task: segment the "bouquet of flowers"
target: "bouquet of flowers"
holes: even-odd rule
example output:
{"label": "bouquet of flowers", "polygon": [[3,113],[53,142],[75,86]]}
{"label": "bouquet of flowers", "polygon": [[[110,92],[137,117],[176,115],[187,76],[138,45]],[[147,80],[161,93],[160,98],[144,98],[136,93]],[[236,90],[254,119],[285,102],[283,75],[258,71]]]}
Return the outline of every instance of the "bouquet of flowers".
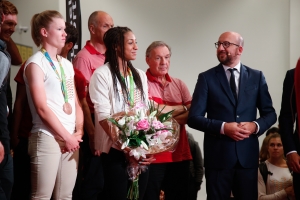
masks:
{"label": "bouquet of flowers", "polygon": [[[112,138],[118,138],[118,140],[121,144],[121,149],[130,149],[129,155],[134,157],[138,161],[141,157],[146,159],[146,154],[154,154],[166,151],[174,151],[179,139],[180,126],[172,117],[172,111],[164,113],[158,110],[158,107],[155,107],[153,102],[149,102],[149,110],[145,104],[138,104],[133,108],[131,112],[121,114],[118,113],[107,120],[118,127],[119,131],[117,132],[118,136]],[[140,165],[129,163],[127,169],[129,176],[132,181],[132,184],[128,192],[127,198],[132,199],[138,199],[139,196],[138,191],[138,177],[141,172],[148,168],[144,165]]]}

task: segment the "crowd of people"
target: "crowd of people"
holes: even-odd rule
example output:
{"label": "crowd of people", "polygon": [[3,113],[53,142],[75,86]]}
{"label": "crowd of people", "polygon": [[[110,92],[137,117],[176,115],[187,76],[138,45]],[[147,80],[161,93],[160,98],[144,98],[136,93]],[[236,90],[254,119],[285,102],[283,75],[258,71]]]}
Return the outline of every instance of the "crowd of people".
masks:
{"label": "crowd of people", "polygon": [[[298,124],[297,118],[299,95],[299,66],[287,72],[283,87],[282,102],[279,120],[280,128],[269,128],[275,123],[277,118],[263,73],[241,63],[241,56],[243,52],[244,40],[240,34],[235,32],[223,32],[215,44],[219,65],[199,74],[195,89],[192,96],[183,80],[170,76],[171,47],[163,41],[153,41],[145,51],[145,61],[149,68],[145,72],[133,66],[132,61],[136,59],[138,50],[137,39],[133,31],[125,26],[114,26],[113,18],[105,11],[96,11],[90,14],[88,21],[89,39],[71,63],[66,57],[77,41],[78,33],[74,26],[66,22],[58,11],[48,10],[33,15],[31,22],[31,35],[35,45],[41,49],[36,52],[26,61],[22,60],[15,43],[11,38],[17,24],[18,9],[8,1],[1,1],[0,18],[1,23],[0,32],[0,193],[0,200],[43,199],[123,200],[127,199],[129,184],[129,177],[127,167],[129,163],[147,167],[146,171],[140,174],[138,181],[139,187],[139,199],[152,200],[160,199],[173,200],[196,200],[205,173],[207,200],[226,200],[232,198],[239,200],[270,199],[300,199],[300,190],[296,190],[300,183],[300,160],[298,152],[300,147],[298,127],[294,130],[294,123]],[[147,105],[149,100],[153,101],[159,110],[164,113],[172,111],[172,116],[180,126],[179,140],[175,151],[148,155],[144,158],[137,159],[112,138],[110,133],[116,130],[106,119],[117,113],[128,112],[136,105],[140,103]],[[10,73],[10,64],[19,65],[23,63],[14,79],[17,83],[16,99],[13,108],[9,83]],[[186,125],[194,129],[204,132],[204,166],[201,152],[198,144],[186,129]],[[259,143],[257,138],[267,130],[266,136],[259,153]]]}

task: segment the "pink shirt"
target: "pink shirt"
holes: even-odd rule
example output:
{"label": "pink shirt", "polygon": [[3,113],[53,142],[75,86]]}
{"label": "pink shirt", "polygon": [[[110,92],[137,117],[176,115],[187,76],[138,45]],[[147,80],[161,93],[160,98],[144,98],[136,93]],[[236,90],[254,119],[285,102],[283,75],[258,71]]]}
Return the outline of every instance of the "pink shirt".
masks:
{"label": "pink shirt", "polygon": [[[105,60],[105,55],[97,51],[90,43],[90,41],[87,41],[86,44],[82,50],[80,50],[73,61],[73,65],[76,69],[80,70],[82,74],[85,78],[88,84],[89,84],[90,79],[95,70],[104,64]],[[94,106],[90,99],[89,92],[87,91],[86,99],[90,109],[90,113],[94,113]]]}
{"label": "pink shirt", "polygon": [[[158,81],[156,77],[152,76],[148,68],[146,73],[148,80],[148,91],[149,99],[153,100],[159,104],[165,104],[170,106],[175,105],[187,105],[191,104],[192,98],[187,87],[185,83],[179,79],[171,77],[166,73],[166,78],[167,82],[164,86]],[[177,162],[187,160],[191,160],[192,158],[189,145],[185,127],[184,125],[180,125],[180,137],[178,145],[176,149],[173,153],[171,152],[164,152],[159,154],[155,154],[156,161],[153,163]]]}

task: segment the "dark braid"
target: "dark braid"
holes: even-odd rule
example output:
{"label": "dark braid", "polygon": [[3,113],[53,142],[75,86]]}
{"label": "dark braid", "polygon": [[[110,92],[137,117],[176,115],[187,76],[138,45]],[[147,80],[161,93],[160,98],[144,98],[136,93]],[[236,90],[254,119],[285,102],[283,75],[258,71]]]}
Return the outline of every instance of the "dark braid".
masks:
{"label": "dark braid", "polygon": [[118,61],[117,49],[119,46],[120,52],[120,56],[122,60],[122,64],[124,73],[127,71],[126,66],[130,69],[133,77],[134,82],[138,90],[140,90],[141,94],[141,100],[144,100],[144,94],[142,82],[140,76],[138,72],[133,66],[131,62],[125,60],[124,51],[124,34],[128,32],[133,32],[127,27],[116,27],[109,29],[105,34],[103,40],[106,47],[105,59],[105,63],[109,62],[110,70],[112,75],[114,91],[117,96],[119,99],[119,94],[117,88],[117,82],[119,81],[122,91],[124,95],[124,100],[126,103],[129,98],[129,92],[125,82],[123,81],[119,68],[120,64]]}

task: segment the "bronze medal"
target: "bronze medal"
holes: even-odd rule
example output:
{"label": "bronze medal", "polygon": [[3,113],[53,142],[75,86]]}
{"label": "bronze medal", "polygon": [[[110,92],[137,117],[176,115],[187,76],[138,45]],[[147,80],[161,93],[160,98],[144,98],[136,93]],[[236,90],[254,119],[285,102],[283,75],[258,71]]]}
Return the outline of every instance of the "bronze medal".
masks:
{"label": "bronze medal", "polygon": [[66,114],[70,115],[72,112],[72,108],[70,104],[71,103],[66,102],[66,104],[65,102],[63,106],[63,110]]}

